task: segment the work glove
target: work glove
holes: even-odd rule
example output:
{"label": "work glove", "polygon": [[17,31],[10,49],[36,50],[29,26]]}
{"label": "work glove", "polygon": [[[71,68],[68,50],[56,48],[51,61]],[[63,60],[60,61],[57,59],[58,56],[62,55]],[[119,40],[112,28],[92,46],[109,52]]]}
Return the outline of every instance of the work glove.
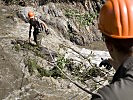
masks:
{"label": "work glove", "polygon": [[110,60],[101,58],[102,60],[100,64],[99,63],[99,67],[105,66],[104,67],[108,70],[109,70],[113,67],[112,66],[109,61]]}

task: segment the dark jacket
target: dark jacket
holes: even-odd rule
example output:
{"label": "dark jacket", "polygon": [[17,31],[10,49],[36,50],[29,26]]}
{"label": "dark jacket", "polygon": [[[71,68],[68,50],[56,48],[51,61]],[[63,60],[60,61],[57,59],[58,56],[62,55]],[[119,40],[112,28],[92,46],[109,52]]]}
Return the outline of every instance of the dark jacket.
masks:
{"label": "dark jacket", "polygon": [[97,93],[100,96],[95,96],[93,95],[91,100],[133,100],[133,57],[129,57],[119,68],[116,72],[110,85],[104,86],[103,88],[99,89]]}
{"label": "dark jacket", "polygon": [[42,23],[41,23],[36,19],[32,20],[32,19],[29,20],[30,26],[30,31],[32,27],[34,27],[34,31],[38,30],[39,33],[39,30],[43,31],[43,28]]}

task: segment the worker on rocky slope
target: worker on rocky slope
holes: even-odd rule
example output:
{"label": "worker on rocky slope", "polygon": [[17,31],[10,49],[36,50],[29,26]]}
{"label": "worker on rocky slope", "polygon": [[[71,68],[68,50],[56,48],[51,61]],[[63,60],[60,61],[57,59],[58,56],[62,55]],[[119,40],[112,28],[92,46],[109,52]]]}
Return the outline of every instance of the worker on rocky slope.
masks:
{"label": "worker on rocky slope", "polygon": [[113,77],[112,82],[108,85],[98,90],[97,95],[93,95],[91,100],[133,100],[133,0],[106,0],[106,2],[101,9],[99,19],[99,28],[102,34],[106,44],[108,50],[112,58],[112,60],[110,60],[110,64],[111,62],[113,66],[116,71],[115,75]]}
{"label": "worker on rocky slope", "polygon": [[36,44],[36,45],[40,46],[41,44],[42,37],[44,36],[44,32],[46,32],[47,34],[48,30],[47,25],[42,21],[38,18],[36,18],[34,13],[31,11],[29,13],[28,11],[28,16],[30,20],[29,21],[30,25],[29,34],[29,44],[31,41],[31,31],[33,26],[34,28],[33,34],[34,40],[34,41]]}

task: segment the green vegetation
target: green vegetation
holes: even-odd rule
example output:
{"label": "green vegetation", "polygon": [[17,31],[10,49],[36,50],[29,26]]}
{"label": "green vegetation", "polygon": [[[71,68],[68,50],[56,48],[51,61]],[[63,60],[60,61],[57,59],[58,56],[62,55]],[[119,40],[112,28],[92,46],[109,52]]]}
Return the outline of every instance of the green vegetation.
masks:
{"label": "green vegetation", "polygon": [[[28,68],[30,74],[33,75],[34,72],[37,71],[38,71],[38,72],[41,77],[45,76],[49,77],[50,76],[55,78],[60,77],[64,78],[64,77],[58,68],[55,66],[51,69],[47,70],[41,67],[37,64],[37,60],[36,59],[32,59],[29,58],[25,59],[24,64],[25,62],[25,64]],[[68,64],[69,61],[66,59],[63,58],[65,57],[60,57],[59,59],[58,57],[57,63],[58,67],[62,70],[65,68],[66,64]]]}
{"label": "green vegetation", "polygon": [[12,48],[13,49],[18,52],[19,52],[21,48],[19,44],[15,44]]}
{"label": "green vegetation", "polygon": [[77,21],[81,24],[79,25],[85,26],[85,25],[89,26],[89,25],[93,24],[93,20],[97,18],[97,13],[90,13],[88,12],[84,13],[84,14],[79,12],[79,11],[72,9],[66,9],[65,12],[65,16],[72,19],[76,19],[76,21]]}
{"label": "green vegetation", "polygon": [[[25,57],[24,63],[27,68],[31,76],[32,75],[35,73],[41,77],[45,76],[48,77],[58,78],[58,77],[62,78],[66,78],[62,73],[60,70],[60,69],[68,75],[74,80],[77,80],[83,83],[83,84],[87,84],[84,82],[91,79],[94,80],[94,85],[93,83],[92,85],[92,89],[95,90],[97,87],[99,83],[97,82],[92,78],[99,76],[102,77],[107,81],[109,76],[106,75],[107,73],[100,69],[94,64],[92,64],[88,67],[86,68],[83,62],[78,61],[78,65],[76,60],[75,62],[73,59],[69,59],[65,58],[65,55],[61,55],[59,54],[57,55],[57,59],[54,63],[53,61],[53,67],[49,69],[45,69],[45,66],[41,67],[42,66],[38,65],[38,60],[32,58],[28,55],[23,56]],[[41,48],[38,47],[30,44],[25,41],[22,41],[18,40],[20,41],[15,41],[11,44],[14,44],[13,49],[17,51],[17,52],[22,51],[26,51],[34,53],[34,55],[40,57],[44,59],[46,59],[45,56],[51,57],[49,56],[51,55],[46,55],[44,52],[44,55],[41,51]],[[86,58],[85,59],[89,58],[89,56],[93,57],[93,54],[91,54]]]}
{"label": "green vegetation", "polygon": [[34,59],[26,59],[26,63],[25,63],[28,67],[29,73],[32,75],[35,71],[36,69],[40,67],[37,63],[38,62]]}
{"label": "green vegetation", "polygon": [[[79,61],[77,62],[76,60],[70,59],[65,58],[65,55],[62,55],[58,54],[56,60],[57,61],[51,62],[53,64],[52,68],[48,69],[45,69],[45,66],[41,67],[38,63],[38,60],[30,57],[29,55],[25,55],[24,58],[25,58],[24,61],[25,66],[27,67],[30,74],[31,75],[35,74],[40,77],[46,76],[47,77],[51,77],[55,78],[55,79],[59,77],[65,79],[63,78],[67,78],[61,73],[64,72],[70,77],[72,78],[70,79],[76,80],[82,83],[83,84],[87,85],[88,80],[91,81],[90,86],[89,84],[91,91],[96,90],[101,83],[96,81],[95,78],[98,76],[102,77],[104,79],[101,81],[108,80],[108,76],[111,80],[111,77],[106,75],[108,74],[107,73],[100,69],[94,64],[90,64],[89,68],[88,66],[87,68],[81,60],[81,62]],[[32,45],[24,41],[16,41],[18,42],[14,42],[14,44],[13,49],[14,49],[18,52],[22,50],[23,51],[31,51],[36,56],[42,57],[44,59],[45,56],[49,56],[50,58],[50,55],[46,55],[41,53],[41,49],[39,47],[35,46]],[[91,54],[86,58],[83,59],[87,59],[91,56],[92,58],[93,54]],[[60,71],[61,68],[62,72]],[[64,47],[62,46],[61,46],[62,48]],[[88,62],[90,60],[89,58]]]}
{"label": "green vegetation", "polygon": [[51,72],[48,70],[44,69],[37,64],[37,60],[35,59],[27,58],[27,60],[26,58],[24,62],[26,66],[27,68],[28,66],[28,70],[31,75],[33,75],[35,72],[36,70],[42,78],[42,76],[47,76],[47,77],[51,76]]}
{"label": "green vegetation", "polygon": [[21,50],[27,51],[28,50],[34,52],[35,55],[42,58],[45,58],[45,55],[41,52],[41,48],[37,46],[27,43],[29,42],[24,41],[20,40],[22,41],[16,40],[15,43],[12,44],[14,44],[12,48],[13,49],[18,52]]}
{"label": "green vegetation", "polygon": [[56,78],[58,77],[65,78],[65,77],[57,67],[57,66],[63,71],[68,74],[68,73],[77,79],[81,81],[85,81],[86,80],[91,79],[91,77],[95,77],[100,76],[102,77],[106,75],[100,71],[102,70],[100,70],[100,69],[96,67],[84,68],[85,66],[84,67],[83,63],[78,64],[74,63],[72,59],[67,59],[63,56],[65,55],[58,55],[57,59],[55,63],[57,64],[52,68],[48,70],[41,67],[37,64],[37,60],[35,59],[29,59],[31,58],[25,59],[25,64],[28,68],[30,74],[33,75],[34,72],[37,71],[41,77],[45,76],[49,77],[50,76]]}

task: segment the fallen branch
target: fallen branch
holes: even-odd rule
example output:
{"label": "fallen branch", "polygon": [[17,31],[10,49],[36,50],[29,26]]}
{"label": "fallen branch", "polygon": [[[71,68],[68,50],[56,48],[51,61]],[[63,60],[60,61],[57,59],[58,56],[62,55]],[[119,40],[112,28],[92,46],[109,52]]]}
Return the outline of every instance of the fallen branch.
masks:
{"label": "fallen branch", "polygon": [[[76,51],[75,49],[68,46],[62,44],[62,46],[66,47],[72,50],[78,54],[83,58],[87,60],[92,67],[94,67],[96,66],[92,64],[89,58],[88,60],[88,58],[90,55],[91,57],[92,51],[88,56],[88,57],[87,57],[83,56],[80,52]],[[98,67],[97,67],[99,70],[107,74],[111,74],[109,73],[111,70],[110,71],[106,71],[102,69],[101,69]]]}
{"label": "fallen branch", "polygon": [[[56,66],[59,70],[68,80],[74,84],[79,88],[86,92],[87,93],[92,95],[96,95],[97,97],[97,94],[93,93],[85,88],[84,88],[74,81],[69,77],[68,77],[66,73],[62,71],[55,61],[50,52],[49,53],[52,59]],[[49,47],[48,50],[49,52]]]}

